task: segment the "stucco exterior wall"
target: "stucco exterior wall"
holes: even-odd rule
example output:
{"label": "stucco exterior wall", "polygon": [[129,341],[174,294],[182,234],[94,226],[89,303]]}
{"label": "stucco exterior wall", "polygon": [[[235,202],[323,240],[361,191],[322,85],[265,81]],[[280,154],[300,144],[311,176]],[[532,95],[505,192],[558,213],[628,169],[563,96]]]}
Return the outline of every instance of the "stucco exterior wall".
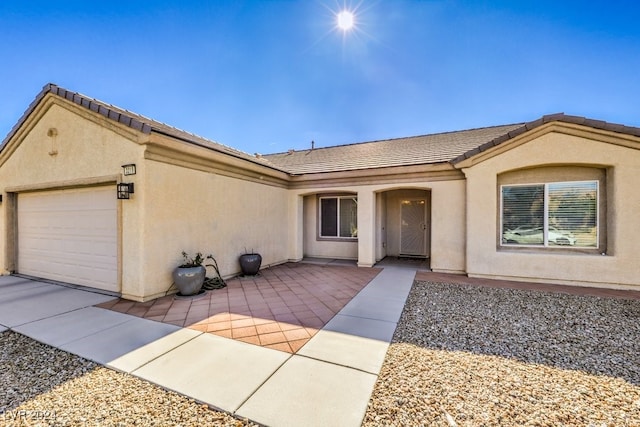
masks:
{"label": "stucco exterior wall", "polygon": [[304,196],[304,242],[303,253],[305,257],[333,258],[340,259],[349,259],[358,260],[358,242],[353,240],[325,239],[318,239],[318,233],[319,226],[318,223],[318,203],[316,195]]}
{"label": "stucco exterior wall", "polygon": [[[144,192],[141,209],[144,213],[144,221],[140,224],[145,241],[140,254],[146,296],[160,296],[172,285],[171,271],[182,262],[181,252],[185,251],[190,255],[200,252],[216,256],[223,277],[240,273],[238,258],[243,252],[254,250],[263,256],[262,267],[288,261],[288,195],[285,189],[155,161],[148,160],[145,165]],[[207,275],[214,274],[211,269]]]}
{"label": "stucco exterior wall", "polygon": [[[640,151],[590,138],[556,132],[551,132],[481,162],[464,170],[467,180],[467,272],[471,276],[617,288],[639,289],[638,244],[640,240],[640,229],[637,225],[637,214],[640,210],[640,194],[637,190],[637,184],[640,180]],[[504,172],[547,165],[572,165],[602,168],[606,170],[606,229],[607,237],[606,254],[572,252],[556,249],[530,251],[522,250],[516,251],[500,247],[498,237],[499,194],[497,177]]]}
{"label": "stucco exterior wall", "polygon": [[[15,193],[29,191],[101,185],[113,185],[113,197],[116,197],[116,182],[122,178],[122,164],[141,163],[143,147],[136,142],[139,134],[116,124],[110,124],[103,118],[82,108],[58,99],[54,102],[51,97],[46,99],[4,149],[0,157],[0,190],[6,195],[8,191],[12,192],[0,206],[0,234],[5,239],[0,248],[0,258],[5,273],[15,268],[12,252],[16,241],[12,223],[16,210]],[[140,213],[136,206],[119,201],[119,227],[122,240],[128,244],[119,247],[119,259],[136,259],[140,246],[140,237],[137,226],[130,226],[140,221]],[[137,263],[120,263],[121,290],[125,293],[140,277]]]}
{"label": "stucco exterior wall", "polygon": [[[432,181],[427,180],[394,184],[360,185],[310,188],[292,191],[292,197],[304,196],[304,243],[305,256],[309,256],[358,259],[360,265],[371,265],[380,259],[380,255],[388,253],[383,243],[389,244],[389,239],[397,237],[389,234],[388,230],[381,230],[386,225],[389,212],[389,195],[409,191],[405,194],[431,194],[431,203],[430,260],[432,271],[461,273],[465,271],[465,181],[461,179],[442,180],[438,179]],[[354,192],[358,194],[358,242],[324,242],[321,246],[316,243],[317,227],[317,194],[335,194],[340,192]],[[295,253],[295,242],[292,243],[292,252]]]}

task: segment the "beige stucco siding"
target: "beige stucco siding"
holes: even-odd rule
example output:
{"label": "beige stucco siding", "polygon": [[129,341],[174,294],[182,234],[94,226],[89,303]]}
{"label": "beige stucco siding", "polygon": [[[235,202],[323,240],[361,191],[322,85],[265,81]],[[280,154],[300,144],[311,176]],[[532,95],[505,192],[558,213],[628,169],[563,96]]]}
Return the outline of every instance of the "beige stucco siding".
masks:
{"label": "beige stucco siding", "polygon": [[[87,120],[73,112],[76,106],[69,105],[70,110],[58,104],[50,104],[39,120],[27,123],[30,127],[19,135],[19,141],[11,140],[0,156],[0,172],[3,188],[56,183],[71,180],[121,174],[122,170],[121,166],[125,161],[134,162],[142,157],[142,147],[121,135],[95,122]],[[135,138],[135,133],[131,133],[130,137]]]}
{"label": "beige stucco siding", "polygon": [[[141,163],[143,148],[136,141],[139,136],[136,132],[117,124],[110,123],[103,117],[60,99],[49,96],[38,107],[4,148],[0,156],[0,190],[5,194],[5,202],[1,204],[0,231],[4,241],[0,248],[0,258],[5,273],[15,269],[15,247],[17,240],[15,234],[15,216],[16,204],[19,199],[15,194],[31,191],[103,185],[113,186],[113,197],[116,198],[115,183],[122,178],[122,165],[128,163]],[[128,242],[127,246],[119,248],[119,259],[132,259],[136,255],[140,237],[137,227],[126,227],[127,223],[138,221],[138,212],[135,205],[118,202],[119,237]],[[124,292],[139,276],[136,265],[119,262],[119,286]]]}
{"label": "beige stucco siding", "polygon": [[358,242],[350,239],[346,240],[334,239],[324,239],[319,238],[318,214],[318,200],[316,195],[304,196],[304,244],[303,253],[305,257],[335,258],[338,259],[358,259]]}
{"label": "beige stucco siding", "polygon": [[[395,184],[362,185],[309,188],[292,192],[292,208],[289,212],[295,212],[296,198],[304,196],[304,212],[299,220],[304,221],[304,237],[290,242],[290,253],[296,254],[299,245],[304,245],[304,256],[357,259],[360,266],[370,266],[380,259],[386,252],[390,240],[399,238],[393,231],[386,229],[390,214],[396,217],[390,204],[400,200],[393,195],[405,194],[412,195],[431,194],[430,240],[429,244],[432,270],[442,272],[464,272],[465,262],[465,181],[461,179],[442,180],[438,179],[431,181],[427,180]],[[339,194],[342,193],[356,193],[358,197],[358,242],[332,241],[322,241],[317,238],[318,221],[317,202],[317,194]]]}
{"label": "beige stucco siding", "polygon": [[[637,190],[637,184],[640,180],[640,151],[601,141],[552,131],[464,170],[467,180],[467,271],[470,276],[476,276],[606,287],[627,288],[639,287],[638,247],[637,243],[640,239],[640,229],[637,225],[637,214],[640,208],[640,194]],[[500,247],[498,238],[499,206],[498,175],[504,172],[521,169],[553,165],[568,165],[587,166],[606,170],[606,219],[605,230],[607,239],[606,254],[561,250],[515,251]]]}
{"label": "beige stucco siding", "polygon": [[238,256],[252,249],[263,256],[263,266],[286,262],[288,258],[288,195],[286,189],[173,165],[166,163],[148,160],[145,166],[144,199],[135,201],[142,204],[145,220],[139,224],[143,229],[144,243],[140,255],[146,296],[157,296],[167,291],[172,283],[171,272],[180,263],[182,250],[192,255],[198,252],[215,255],[224,276],[240,273]]}

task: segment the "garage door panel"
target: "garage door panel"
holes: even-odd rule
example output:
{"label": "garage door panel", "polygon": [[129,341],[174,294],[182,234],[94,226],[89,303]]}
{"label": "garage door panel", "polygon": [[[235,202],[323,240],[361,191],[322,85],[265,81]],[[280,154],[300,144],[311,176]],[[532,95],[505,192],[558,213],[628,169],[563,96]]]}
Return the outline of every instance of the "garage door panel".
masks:
{"label": "garage door panel", "polygon": [[23,274],[83,285],[118,292],[117,267],[117,202],[114,189],[107,187],[91,188],[22,194],[18,196],[18,271]]}

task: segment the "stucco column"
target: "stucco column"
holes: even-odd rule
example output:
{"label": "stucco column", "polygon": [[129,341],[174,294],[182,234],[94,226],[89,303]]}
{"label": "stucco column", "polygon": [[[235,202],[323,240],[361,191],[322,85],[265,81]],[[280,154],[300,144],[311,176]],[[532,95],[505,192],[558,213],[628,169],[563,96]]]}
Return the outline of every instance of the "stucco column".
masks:
{"label": "stucco column", "polygon": [[376,233],[375,224],[376,201],[375,192],[368,190],[360,190],[358,193],[358,213],[357,217],[358,223],[358,267],[372,267],[375,263],[375,237]]}
{"label": "stucco column", "polygon": [[289,197],[289,225],[288,254],[289,261],[300,261],[303,257],[303,246],[304,238],[303,234],[304,214],[303,216],[304,197],[297,194],[291,194]]}

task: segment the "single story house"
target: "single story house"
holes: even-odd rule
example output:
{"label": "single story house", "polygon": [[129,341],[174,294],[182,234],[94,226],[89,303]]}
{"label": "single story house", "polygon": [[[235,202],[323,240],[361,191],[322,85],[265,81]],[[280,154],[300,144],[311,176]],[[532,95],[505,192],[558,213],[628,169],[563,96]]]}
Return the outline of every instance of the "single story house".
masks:
{"label": "single story house", "polygon": [[181,262],[181,251],[214,253],[225,277],[239,273],[238,256],[249,249],[262,253],[264,266],[315,257],[354,259],[362,267],[371,267],[386,256],[428,257],[433,271],[465,274],[476,277],[640,290],[640,129],[562,114],[549,115],[531,122],[266,155],[251,155],[49,83],[39,94],[0,146],[0,256],[3,274],[16,273],[102,289],[132,300],[145,301],[165,294],[172,284],[171,271]]}

